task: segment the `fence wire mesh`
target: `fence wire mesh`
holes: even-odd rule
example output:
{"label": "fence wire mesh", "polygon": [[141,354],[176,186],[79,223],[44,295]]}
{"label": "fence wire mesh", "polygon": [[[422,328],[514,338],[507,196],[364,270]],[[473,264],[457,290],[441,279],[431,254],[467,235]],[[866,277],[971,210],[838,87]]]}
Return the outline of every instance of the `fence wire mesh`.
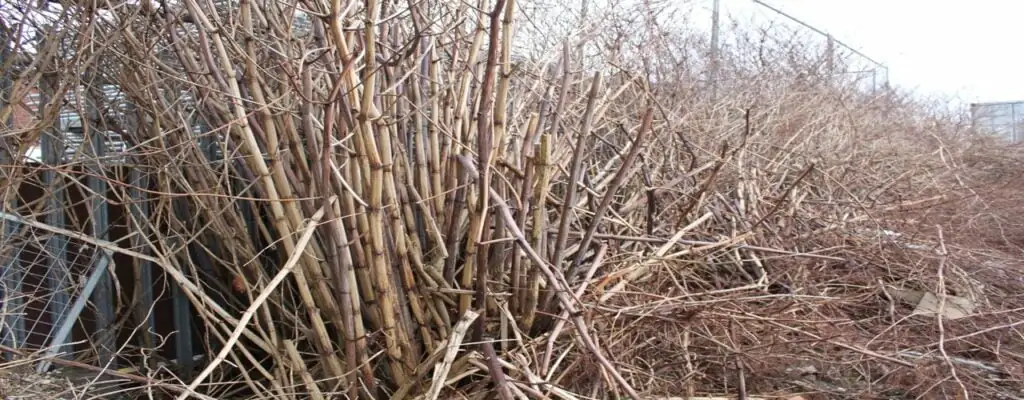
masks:
{"label": "fence wire mesh", "polygon": [[[72,346],[75,342],[89,340],[88,336],[79,330],[78,334],[62,338],[57,335],[63,324],[71,324],[73,328],[95,325],[95,301],[83,314],[71,315],[73,301],[85,295],[85,279],[96,267],[97,253],[95,248],[77,239],[5,219],[4,234],[0,250],[4,260],[0,289],[1,329],[4,345],[26,351],[52,351],[65,358],[76,359],[76,351],[83,351],[82,346]],[[16,216],[6,212],[5,216]]]}
{"label": "fence wire mesh", "polygon": [[1010,142],[1016,143],[1024,140],[1024,101],[1017,102],[973,103],[970,108],[973,125],[979,132],[998,136]]}

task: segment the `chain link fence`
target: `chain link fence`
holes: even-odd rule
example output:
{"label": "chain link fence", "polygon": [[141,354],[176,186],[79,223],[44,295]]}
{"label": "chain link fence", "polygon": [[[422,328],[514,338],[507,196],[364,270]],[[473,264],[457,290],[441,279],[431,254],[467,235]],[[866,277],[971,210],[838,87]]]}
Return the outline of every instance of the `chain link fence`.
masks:
{"label": "chain link fence", "polygon": [[1017,143],[1024,140],[1024,100],[1015,102],[1002,102],[980,103],[971,104],[970,109],[973,127],[980,133],[999,136],[1012,143]]}
{"label": "chain link fence", "polygon": [[83,326],[92,326],[96,324],[97,307],[110,301],[106,298],[91,298],[109,263],[109,258],[105,258],[95,247],[53,229],[47,229],[50,225],[36,222],[14,213],[1,212],[4,235],[0,239],[0,253],[3,264],[0,277],[0,343],[9,348],[32,352],[41,351],[57,357],[74,359],[76,350],[85,350],[72,344],[87,339],[95,332],[82,330]]}
{"label": "chain link fence", "polygon": [[774,44],[778,47],[787,48],[794,54],[799,54],[804,57],[818,55],[817,59],[801,59],[796,63],[802,66],[811,65],[816,67],[804,73],[837,78],[846,81],[864,92],[877,93],[889,86],[888,67],[828,32],[827,28],[813,25],[780,8],[761,0],[701,0],[692,2],[694,12],[705,15],[713,34],[717,29],[723,49],[734,44],[726,33],[740,28],[758,33],[761,43]]}

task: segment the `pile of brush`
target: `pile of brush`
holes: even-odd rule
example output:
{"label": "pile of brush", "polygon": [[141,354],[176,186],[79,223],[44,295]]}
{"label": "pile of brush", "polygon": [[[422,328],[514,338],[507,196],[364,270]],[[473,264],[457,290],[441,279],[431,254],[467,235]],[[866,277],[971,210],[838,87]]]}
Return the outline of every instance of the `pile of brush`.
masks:
{"label": "pile of brush", "polygon": [[[646,21],[640,27],[626,22],[651,10],[610,7],[581,18],[579,36],[545,47],[546,30],[538,4],[505,0],[468,2],[143,0],[136,2],[65,3],[33,29],[41,37],[12,87],[12,105],[40,84],[59,95],[81,85],[86,126],[120,133],[129,144],[124,157],[151,180],[152,221],[132,220],[150,238],[118,252],[148,259],[174,280],[196,308],[213,354],[180,385],[158,385],[178,397],[367,398],[591,398],[713,394],[940,395],[1006,393],[1024,358],[1024,349],[1010,340],[1022,315],[1012,244],[973,243],[960,231],[977,213],[1003,219],[1020,218],[1005,209],[982,210],[996,163],[1021,159],[1014,153],[985,158],[1000,145],[969,142],[952,119],[883,87],[868,91],[834,58],[824,73],[820,54],[802,46],[742,34],[710,63],[678,58],[707,48],[705,40]],[[221,282],[195,280],[191,259],[168,250],[183,242],[199,241]],[[34,126],[9,132],[20,143],[33,143],[57,118],[62,102],[44,103]],[[100,85],[116,85],[129,106],[122,119],[109,117],[117,106],[97,92]],[[113,191],[135,188],[128,178],[106,176]],[[964,300],[971,308],[947,319],[944,310]],[[929,295],[943,305],[937,312],[922,305]],[[715,70],[714,82],[700,81],[707,67]],[[934,218],[944,209],[957,226]],[[189,214],[173,210],[185,200]]]}

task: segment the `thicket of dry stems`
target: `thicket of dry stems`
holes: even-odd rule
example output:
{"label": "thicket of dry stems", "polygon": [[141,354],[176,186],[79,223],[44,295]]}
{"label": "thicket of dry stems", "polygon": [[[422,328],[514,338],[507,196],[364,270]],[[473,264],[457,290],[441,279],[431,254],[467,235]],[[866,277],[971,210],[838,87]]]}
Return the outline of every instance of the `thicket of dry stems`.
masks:
{"label": "thicket of dry stems", "polygon": [[[643,7],[619,9],[535,58],[511,57],[521,21],[541,21],[514,0],[447,2],[241,0],[228,8],[197,0],[170,3],[68,3],[46,24],[4,19],[4,28],[26,34],[34,27],[43,39],[22,63],[3,66],[17,76],[5,120],[31,87],[51,83],[56,94],[84,85],[83,103],[98,108],[85,128],[117,131],[130,141],[130,164],[148,174],[155,188],[151,220],[131,220],[132,229],[152,231],[138,247],[115,250],[156,264],[183,287],[202,317],[214,357],[189,381],[147,386],[179,396],[231,397],[245,390],[269,398],[410,398],[419,395],[466,398],[594,398],[713,393],[946,396],[1016,393],[1008,382],[1021,378],[1019,247],[1021,228],[1011,181],[1021,156],[1014,151],[968,137],[959,122],[889,89],[865,94],[846,76],[823,73],[824,58],[794,42],[771,42],[769,33],[742,35],[722,54],[715,96],[706,82],[705,40],[653,24]],[[977,314],[956,322],[908,316],[914,307],[891,297],[895,287],[969,297],[980,305]],[[217,284],[188,278],[196,266],[173,248],[172,236],[204,243],[218,273],[242,301],[226,301]],[[61,102],[50,101],[29,128],[4,131],[8,152],[22,152],[54,124]],[[114,119],[95,91],[101,83],[117,84],[132,107],[126,119]],[[207,127],[228,162],[210,162],[189,134],[196,123]],[[5,166],[5,201],[10,202],[23,171]],[[258,235],[249,237],[241,203],[259,210]],[[109,183],[124,203],[131,184],[110,172]],[[187,220],[171,211],[174,197],[188,199]],[[310,28],[295,25],[292,16],[300,10],[312,15]],[[878,235],[884,228],[904,234],[898,241]],[[973,359],[997,372],[955,361]]]}

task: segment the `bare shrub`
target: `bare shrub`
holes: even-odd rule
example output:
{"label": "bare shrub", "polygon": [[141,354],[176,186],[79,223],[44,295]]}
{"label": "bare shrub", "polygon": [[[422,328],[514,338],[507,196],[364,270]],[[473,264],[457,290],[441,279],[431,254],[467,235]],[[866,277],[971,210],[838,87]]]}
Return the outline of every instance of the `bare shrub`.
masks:
{"label": "bare shrub", "polygon": [[[604,3],[557,15],[542,1],[420,2],[207,1],[143,2],[21,4],[4,8],[3,28],[12,46],[3,71],[14,79],[0,116],[5,119],[27,104],[31,89],[45,93],[32,121],[4,128],[6,211],[34,219],[33,205],[13,201],[30,168],[58,171],[101,161],[82,152],[67,162],[33,168],[18,157],[56,125],[61,108],[80,116],[84,135],[113,131],[126,141],[121,168],[138,170],[150,179],[151,217],[129,216],[126,224],[146,238],[139,245],[111,244],[109,250],[157,265],[187,296],[197,312],[209,358],[193,371],[175,371],[182,384],[159,384],[145,365],[117,373],[178,396],[299,398],[453,396],[492,398],[725,394],[741,390],[768,395],[808,393],[853,397],[1016,393],[1010,378],[1021,374],[1021,342],[1011,340],[1022,312],[1015,269],[1022,233],[1014,172],[1022,159],[1016,149],[979,139],[953,116],[887,86],[866,90],[852,63],[771,29],[731,27],[718,63],[708,63],[709,39],[670,23],[687,17],[668,2]],[[961,320],[909,316],[916,305],[901,300],[901,290],[969,298],[978,308]],[[107,202],[132,204],[133,182],[108,167],[102,177],[114,194]],[[125,345],[116,357],[128,364],[150,350]],[[117,315],[130,314],[138,299],[122,299]]]}

